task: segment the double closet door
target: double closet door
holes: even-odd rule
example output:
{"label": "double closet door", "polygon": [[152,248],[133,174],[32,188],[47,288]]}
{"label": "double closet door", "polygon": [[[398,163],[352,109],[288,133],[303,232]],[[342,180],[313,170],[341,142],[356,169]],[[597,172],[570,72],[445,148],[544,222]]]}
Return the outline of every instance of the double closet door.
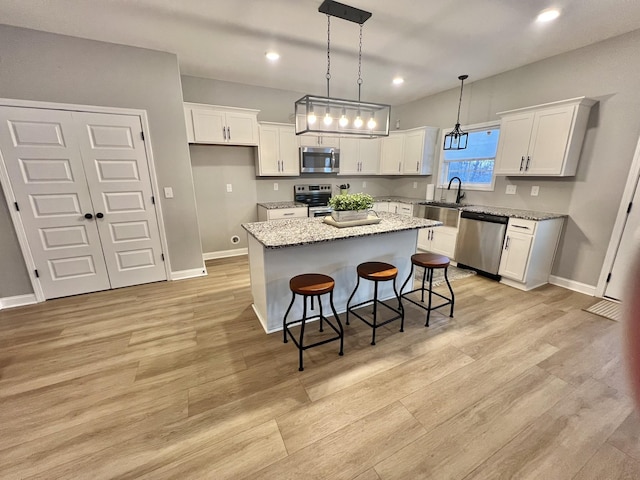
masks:
{"label": "double closet door", "polygon": [[17,203],[9,207],[17,209],[26,234],[28,246],[36,267],[35,274],[46,299],[97,291],[157,281],[166,280],[161,244],[140,117],[135,115],[106,114],[18,107],[0,107],[0,152]]}

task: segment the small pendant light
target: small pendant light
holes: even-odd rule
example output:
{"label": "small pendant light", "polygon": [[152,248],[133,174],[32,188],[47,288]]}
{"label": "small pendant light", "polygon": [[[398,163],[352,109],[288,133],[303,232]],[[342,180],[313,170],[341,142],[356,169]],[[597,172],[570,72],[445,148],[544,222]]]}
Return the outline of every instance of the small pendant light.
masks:
{"label": "small pendant light", "polygon": [[457,78],[461,81],[461,89],[458,110],[457,121],[453,130],[445,135],[443,150],[460,150],[467,148],[468,133],[464,132],[460,129],[460,119],[459,121],[464,80],[468,79],[468,75],[461,75]]}

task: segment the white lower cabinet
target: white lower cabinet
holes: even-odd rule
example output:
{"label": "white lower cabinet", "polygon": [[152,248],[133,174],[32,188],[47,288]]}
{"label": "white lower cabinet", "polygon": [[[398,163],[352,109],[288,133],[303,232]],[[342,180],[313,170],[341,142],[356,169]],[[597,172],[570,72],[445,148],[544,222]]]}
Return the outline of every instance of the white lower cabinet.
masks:
{"label": "white lower cabinet", "polygon": [[400,214],[402,215],[413,216],[413,205],[401,202],[383,202],[375,202],[372,208],[375,211],[380,211]]}
{"label": "white lower cabinet", "polygon": [[389,212],[389,202],[375,202],[372,208],[374,211],[379,212]]}
{"label": "white lower cabinet", "polygon": [[458,229],[452,227],[441,226],[437,227],[429,228],[419,230],[418,239],[418,247],[419,249],[446,256],[451,259],[455,259],[455,251]]}
{"label": "white lower cabinet", "polygon": [[258,150],[257,163],[257,174],[260,176],[297,176],[300,174],[297,141],[295,133],[295,127],[292,125],[261,122],[259,126],[259,134],[260,142]]}
{"label": "white lower cabinet", "polygon": [[281,208],[269,209],[261,205],[258,205],[258,221],[265,221],[281,219],[296,218],[304,218],[308,217],[308,209],[304,207]]}
{"label": "white lower cabinet", "polygon": [[523,290],[529,290],[548,283],[564,219],[560,218],[538,221],[514,218],[510,218],[507,227],[498,274],[502,276],[501,282]]}

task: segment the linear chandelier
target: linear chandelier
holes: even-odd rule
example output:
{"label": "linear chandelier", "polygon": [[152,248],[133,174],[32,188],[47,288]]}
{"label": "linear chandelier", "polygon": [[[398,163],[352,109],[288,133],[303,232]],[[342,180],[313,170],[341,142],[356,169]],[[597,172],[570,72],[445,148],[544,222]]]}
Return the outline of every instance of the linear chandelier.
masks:
{"label": "linear chandelier", "polygon": [[[370,18],[372,13],[330,0],[325,0],[320,6],[318,11],[327,15],[327,71],[326,76],[327,92],[326,96],[306,95],[295,102],[296,135],[327,133],[343,136],[351,136],[371,138],[389,136],[390,105],[367,102],[361,102],[361,88],[363,83],[361,71],[362,53],[362,34],[364,22]],[[330,81],[331,77],[330,46],[331,16],[357,23],[360,27],[358,65],[358,100],[352,100],[330,97]]]}

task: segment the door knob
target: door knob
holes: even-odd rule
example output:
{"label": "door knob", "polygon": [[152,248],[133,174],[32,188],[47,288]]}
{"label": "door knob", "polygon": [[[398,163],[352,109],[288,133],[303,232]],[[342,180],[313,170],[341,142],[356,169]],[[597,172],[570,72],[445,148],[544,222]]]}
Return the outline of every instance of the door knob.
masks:
{"label": "door knob", "polygon": [[87,219],[92,219],[93,217],[94,216],[90,213],[87,213],[83,216]]}
{"label": "door knob", "polygon": [[103,213],[100,212],[96,214],[96,217],[100,219],[104,217]]}

